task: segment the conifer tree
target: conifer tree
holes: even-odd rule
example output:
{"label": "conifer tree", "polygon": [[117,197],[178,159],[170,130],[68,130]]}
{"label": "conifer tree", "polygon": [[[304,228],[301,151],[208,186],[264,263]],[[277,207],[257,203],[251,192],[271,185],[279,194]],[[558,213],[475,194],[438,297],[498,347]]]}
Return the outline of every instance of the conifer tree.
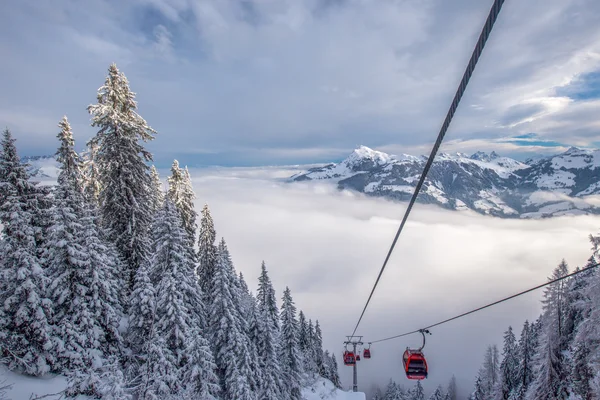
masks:
{"label": "conifer tree", "polygon": [[301,356],[303,363],[304,371],[309,372],[316,372],[313,367],[314,361],[312,353],[313,349],[312,350],[311,342],[310,333],[307,321],[304,314],[301,309],[299,313],[298,328],[298,345]]}
{"label": "conifer tree", "polygon": [[315,324],[315,333],[313,345],[314,353],[314,357],[317,369],[317,373],[321,376],[325,376],[326,373],[325,368],[323,354],[323,344],[322,333],[318,319]]}
{"label": "conifer tree", "polygon": [[188,358],[188,363],[184,366],[182,376],[185,383],[184,398],[191,400],[209,400],[218,399],[220,389],[216,372],[216,365],[208,342],[201,333],[200,329],[196,328],[190,333],[190,342],[187,350]]}
{"label": "conifer tree", "polygon": [[338,366],[335,356],[332,352],[331,357],[331,372],[330,372],[332,379],[331,379],[333,383],[336,387],[341,389],[341,383],[339,375]]}
{"label": "conifer tree", "polygon": [[198,278],[205,300],[205,304],[211,304],[213,299],[211,285],[217,261],[216,233],[212,217],[207,204],[205,204],[201,213],[201,222],[198,243],[198,260],[199,264],[197,270]]}
{"label": "conifer tree", "polygon": [[283,297],[283,303],[281,311],[281,326],[280,349],[280,357],[283,380],[288,387],[288,392],[286,398],[293,400],[301,400],[301,393],[300,380],[302,369],[298,340],[298,323],[296,319],[296,308],[292,299],[290,289],[286,287]]}
{"label": "conifer tree", "polygon": [[453,375],[449,383],[447,392],[448,396],[448,400],[457,400],[457,392],[456,379],[454,375]]}
{"label": "conifer tree", "polygon": [[254,399],[255,395],[251,389],[251,378],[248,368],[249,364],[248,355],[247,339],[242,319],[239,313],[239,294],[233,282],[234,278],[230,256],[224,240],[219,243],[217,265],[215,269],[211,286],[213,291],[212,295],[213,301],[210,307],[210,327],[217,371],[221,386],[223,398],[227,400],[244,399]]}
{"label": "conifer tree", "polygon": [[261,266],[261,273],[259,277],[259,283],[257,297],[259,308],[263,309],[268,321],[271,323],[275,332],[279,333],[279,313],[277,305],[276,297],[274,288],[268,274],[264,260]]}
{"label": "conifer tree", "polygon": [[83,188],[86,200],[95,207],[99,207],[99,198],[101,190],[100,177],[100,173],[97,162],[98,148],[98,144],[92,142],[89,143],[86,151],[82,153],[82,166]]}
{"label": "conifer tree", "polygon": [[[565,298],[566,286],[564,280],[548,285],[544,293],[544,312],[542,316],[542,330],[538,350],[538,356],[536,360],[536,376],[530,387],[527,395],[527,399],[566,399],[568,395],[567,388],[567,381],[568,373],[563,366],[563,356],[561,346],[561,338],[564,326]],[[568,269],[564,259],[554,271],[552,276],[549,280],[557,279],[568,274]]]}
{"label": "conifer tree", "polygon": [[139,142],[153,140],[155,132],[136,111],[135,93],[130,90],[128,81],[124,74],[118,70],[116,64],[111,64],[105,83],[98,91],[97,104],[88,106],[88,110],[92,117],[92,126],[99,128],[98,134],[88,143],[90,147],[97,146],[97,152],[94,157],[99,173],[98,179],[100,187],[99,200],[102,213],[102,222],[108,229],[109,237],[115,244],[126,265],[127,286],[132,289],[136,270],[147,259],[149,251],[148,230],[152,217],[150,212],[152,203],[152,184],[147,163],[153,157]]}
{"label": "conifer tree", "polygon": [[2,190],[0,213],[4,238],[0,243],[0,252],[3,256],[0,260],[0,304],[4,305],[0,309],[0,357],[6,359],[10,370],[18,369],[29,375],[41,375],[49,371],[54,360],[50,352],[54,348],[49,323],[50,302],[46,299],[46,280],[38,255],[38,243],[37,236],[41,231],[35,221],[39,214],[39,193],[35,185],[29,182],[29,177],[19,159],[11,133],[6,129],[3,134],[0,164],[0,186]]}
{"label": "conifer tree", "polygon": [[198,309],[202,306],[200,290],[193,275],[193,264],[188,247],[187,235],[183,229],[179,215],[171,201],[166,200],[163,209],[156,215],[156,221],[153,225],[153,253],[150,263],[152,267],[151,280],[155,279],[156,301],[156,321],[155,325],[157,334],[163,339],[175,358],[179,368],[187,363],[187,349],[190,332],[201,325],[199,319],[202,312]]}
{"label": "conifer tree", "polygon": [[472,397],[473,400],[485,400],[487,399],[483,381],[480,374],[479,373],[476,379],[475,386],[475,388]]}
{"label": "conifer tree", "polygon": [[139,400],[156,400],[172,398],[181,394],[182,390],[179,371],[175,355],[170,351],[164,338],[157,334],[153,333],[150,340],[144,346],[144,351],[145,357],[139,371],[140,383],[137,393]]}
{"label": "conifer tree", "polygon": [[[581,300],[582,311],[586,317],[578,324],[572,351],[573,355],[570,377],[572,379],[573,391],[574,393],[584,399],[600,398],[600,357],[598,356],[600,349],[600,333],[598,329],[600,325],[600,273],[596,269],[587,279],[586,287],[581,289],[585,295],[585,300]],[[591,240],[595,250],[597,250],[600,241]],[[591,265],[595,264],[595,258],[591,257],[587,265]]]}
{"label": "conifer tree", "polygon": [[422,386],[420,381],[417,381],[417,382],[413,390],[411,398],[413,399],[411,400],[424,400],[425,398],[424,390]]}
{"label": "conifer tree", "polygon": [[148,265],[144,264],[138,268],[134,285],[129,301],[129,320],[127,336],[129,345],[135,355],[139,355],[143,353],[143,349],[148,342],[152,339],[154,322],[156,315],[155,290],[148,273]]}
{"label": "conifer tree", "polygon": [[162,208],[164,200],[164,195],[163,188],[158,171],[154,165],[152,165],[150,170],[150,174],[152,183],[152,187],[151,194],[152,195],[151,210],[155,213]]}
{"label": "conifer tree", "polygon": [[195,195],[193,190],[189,173],[187,169],[181,169],[177,160],[174,160],[171,169],[171,175],[168,179],[169,185],[168,195],[171,201],[179,211],[183,226],[193,244],[195,238],[197,227],[196,222],[197,214],[194,208],[194,203]]}
{"label": "conifer tree", "polygon": [[512,393],[517,389],[518,383],[518,372],[519,368],[518,351],[514,334],[510,325],[504,336],[503,359],[500,364],[499,383],[496,398],[503,400],[508,400]]}
{"label": "conifer tree", "polygon": [[444,400],[444,394],[441,385],[439,385],[429,398],[429,400]]}
{"label": "conifer tree", "polygon": [[44,253],[49,281],[49,293],[54,313],[52,320],[55,327],[56,336],[62,338],[57,350],[59,363],[66,371],[85,370],[74,374],[84,379],[78,379],[77,390],[81,390],[80,394],[94,394],[99,389],[84,385],[96,386],[91,369],[99,367],[99,358],[105,362],[121,348],[121,339],[118,327],[122,309],[118,292],[118,284],[115,278],[115,265],[110,253],[100,240],[92,212],[84,201],[81,186],[81,160],[73,148],[74,144],[71,130],[65,117],[59,125],[62,129],[58,136],[61,144],[57,152],[57,159],[60,165],[57,187],[54,194],[55,205],[52,211],[52,220]]}
{"label": "conifer tree", "polygon": [[282,387],[281,374],[277,351],[277,334],[273,325],[268,318],[268,309],[256,301],[256,312],[255,324],[256,332],[252,333],[253,341],[256,343],[258,367],[261,372],[261,379],[259,382],[259,399],[272,400],[283,398],[280,393]]}
{"label": "conifer tree", "polygon": [[517,386],[513,392],[512,399],[519,400],[523,400],[528,389],[533,379],[533,361],[535,354],[536,346],[529,322],[526,320],[522,329],[520,339],[518,345],[518,354],[519,366],[517,369],[516,382]]}

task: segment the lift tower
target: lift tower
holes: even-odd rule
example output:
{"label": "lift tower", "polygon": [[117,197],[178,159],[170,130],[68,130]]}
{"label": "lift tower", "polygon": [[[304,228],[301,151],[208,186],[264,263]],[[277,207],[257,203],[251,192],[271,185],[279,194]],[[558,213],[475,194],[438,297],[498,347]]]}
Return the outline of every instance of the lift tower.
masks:
{"label": "lift tower", "polygon": [[[357,346],[362,346],[363,344],[362,340],[362,336],[347,336],[347,340],[344,343],[345,346],[352,345],[353,347],[353,351],[355,355],[356,358],[357,354]],[[353,392],[357,392],[358,390],[357,377],[357,363],[355,359],[355,362],[353,366]]]}

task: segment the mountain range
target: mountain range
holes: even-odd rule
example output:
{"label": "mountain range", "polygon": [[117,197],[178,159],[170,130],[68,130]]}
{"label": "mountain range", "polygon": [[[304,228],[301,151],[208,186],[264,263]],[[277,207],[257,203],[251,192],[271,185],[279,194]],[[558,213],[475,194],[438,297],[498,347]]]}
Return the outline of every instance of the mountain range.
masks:
{"label": "mountain range", "polygon": [[[600,151],[571,147],[564,153],[522,162],[494,153],[477,152],[471,155],[460,153],[451,154],[443,153],[437,155],[417,199],[418,203],[433,204],[452,210],[472,210],[476,212],[506,218],[536,218],[580,214],[600,214]],[[332,182],[341,190],[353,190],[371,196],[400,201],[409,201],[427,160],[427,156],[391,155],[364,146],[360,146],[341,162],[308,169],[291,177],[290,182],[317,180]]]}

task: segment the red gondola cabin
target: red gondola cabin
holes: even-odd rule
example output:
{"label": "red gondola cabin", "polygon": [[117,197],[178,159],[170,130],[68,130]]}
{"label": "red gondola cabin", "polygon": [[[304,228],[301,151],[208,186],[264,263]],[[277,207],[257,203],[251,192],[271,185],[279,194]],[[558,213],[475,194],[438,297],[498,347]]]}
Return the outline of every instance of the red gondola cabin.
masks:
{"label": "red gondola cabin", "polygon": [[365,349],[363,352],[363,357],[366,359],[370,359],[371,357],[370,349]]}
{"label": "red gondola cabin", "polygon": [[343,355],[343,360],[345,365],[348,366],[354,366],[356,363],[356,358],[353,352],[349,351],[345,351]]}
{"label": "red gondola cabin", "polygon": [[421,380],[427,378],[428,372],[428,368],[426,360],[423,354],[420,350],[416,350],[406,349],[403,356],[403,362],[406,375],[408,379]]}

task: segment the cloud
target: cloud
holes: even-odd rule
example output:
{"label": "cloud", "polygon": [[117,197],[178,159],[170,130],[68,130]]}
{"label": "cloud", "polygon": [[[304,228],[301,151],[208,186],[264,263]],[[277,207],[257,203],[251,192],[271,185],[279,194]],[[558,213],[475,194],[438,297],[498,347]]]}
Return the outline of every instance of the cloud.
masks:
{"label": "cloud", "polygon": [[[241,155],[227,151],[234,146],[249,149],[254,164],[297,162],[298,157],[287,149],[351,150],[355,145],[420,147],[434,139],[490,6],[485,2],[462,0],[448,4],[440,0],[382,1],[376,6],[365,0],[326,1],[218,0],[138,0],[117,5],[113,1],[89,0],[84,7],[73,7],[68,0],[56,0],[51,7],[32,0],[7,3],[0,18],[0,50],[9,55],[0,66],[0,83],[5,94],[0,101],[0,109],[22,113],[24,109],[39,110],[44,117],[54,115],[57,122],[65,112],[81,129],[74,134],[83,142],[94,133],[84,108],[95,99],[96,89],[103,83],[108,65],[115,61],[128,77],[138,101],[140,113],[160,134],[150,146],[163,161],[182,148],[198,148],[197,157],[218,152],[222,164],[235,164]],[[476,140],[489,141],[535,131],[541,139],[586,146],[599,141],[596,96],[592,96],[593,74],[600,69],[600,34],[596,28],[600,15],[600,3],[593,0],[573,2],[550,0],[543,2],[513,2],[504,7],[447,138],[458,143]],[[54,152],[53,126],[35,126],[14,125],[16,135],[48,138],[36,144]],[[309,150],[302,162],[320,161]],[[23,150],[24,154],[34,152],[31,140]],[[573,86],[568,93],[557,90]]]}
{"label": "cloud", "polygon": [[[325,347],[334,352],[339,363],[343,338],[351,333],[399,224],[406,205],[367,197],[315,182],[284,184],[283,179],[297,172],[300,167],[284,168],[208,168],[191,170],[198,210],[206,201],[211,209],[218,236],[227,240],[236,268],[243,272],[252,290],[256,290],[261,261],[265,260],[280,299],[286,285],[290,286],[296,305],[314,320],[318,318],[323,327]],[[532,220],[505,220],[469,213],[447,211],[432,206],[416,205],[358,331],[368,341],[416,329],[542,283],[564,257],[572,268],[583,265],[591,253],[588,235],[599,231],[600,217],[585,216]],[[533,320],[540,314],[542,291],[537,291],[509,302],[433,329],[425,350],[431,369],[430,378],[423,384],[429,392],[439,383],[445,384],[455,373],[462,395],[471,388],[487,344],[501,344],[503,333],[510,324],[518,333],[525,319]],[[419,335],[373,345],[373,358],[359,364],[359,385],[367,390],[373,382],[386,383],[391,378],[409,387],[401,368],[401,354],[406,347],[420,345]],[[340,364],[340,372],[345,386],[350,384],[351,370]]]}

